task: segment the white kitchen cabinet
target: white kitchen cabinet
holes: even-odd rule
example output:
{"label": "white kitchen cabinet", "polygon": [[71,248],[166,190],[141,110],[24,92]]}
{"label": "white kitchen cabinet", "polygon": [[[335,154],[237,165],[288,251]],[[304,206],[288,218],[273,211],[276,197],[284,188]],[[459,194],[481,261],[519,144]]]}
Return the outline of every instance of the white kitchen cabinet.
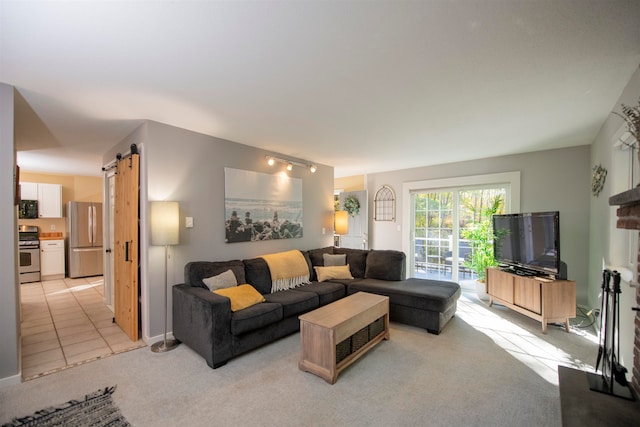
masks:
{"label": "white kitchen cabinet", "polygon": [[38,200],[38,218],[62,218],[62,186],[59,184],[20,182],[21,192],[21,200]]}
{"label": "white kitchen cabinet", "polygon": [[60,184],[48,184],[38,183],[38,200],[39,208],[38,206],[39,218],[62,218],[62,188]]}
{"label": "white kitchen cabinet", "polygon": [[21,200],[38,200],[38,184],[30,182],[21,182],[20,185]]}
{"label": "white kitchen cabinet", "polygon": [[41,280],[47,280],[60,279],[65,277],[65,248],[64,239],[58,240],[41,240],[40,243],[41,256],[40,263],[40,268]]}

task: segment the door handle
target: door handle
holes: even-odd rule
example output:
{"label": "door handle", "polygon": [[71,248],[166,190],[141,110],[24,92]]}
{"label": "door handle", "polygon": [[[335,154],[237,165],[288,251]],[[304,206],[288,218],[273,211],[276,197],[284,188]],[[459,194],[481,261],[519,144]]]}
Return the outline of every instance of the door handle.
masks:
{"label": "door handle", "polygon": [[90,243],[93,243],[93,235],[92,230],[93,224],[92,207],[88,205],[87,210],[87,217],[88,235],[88,239]]}
{"label": "door handle", "polygon": [[129,259],[129,241],[126,241],[125,244],[125,262],[131,261]]}
{"label": "door handle", "polygon": [[72,248],[72,252],[76,253],[77,252],[96,252],[101,251],[101,248]]}

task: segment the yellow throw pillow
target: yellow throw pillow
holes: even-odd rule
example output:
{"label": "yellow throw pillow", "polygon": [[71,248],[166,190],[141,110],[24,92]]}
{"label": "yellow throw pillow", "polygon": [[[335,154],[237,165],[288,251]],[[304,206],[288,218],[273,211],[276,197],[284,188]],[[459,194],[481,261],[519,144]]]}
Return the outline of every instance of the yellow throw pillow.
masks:
{"label": "yellow throw pillow", "polygon": [[258,292],[255,288],[248,284],[244,284],[234,287],[214,290],[213,292],[222,296],[228,297],[231,302],[231,311],[234,312],[265,301],[264,296]]}
{"label": "yellow throw pillow", "polygon": [[315,267],[314,268],[318,277],[318,281],[321,282],[332,279],[354,279],[350,272],[349,264],[341,266]]}

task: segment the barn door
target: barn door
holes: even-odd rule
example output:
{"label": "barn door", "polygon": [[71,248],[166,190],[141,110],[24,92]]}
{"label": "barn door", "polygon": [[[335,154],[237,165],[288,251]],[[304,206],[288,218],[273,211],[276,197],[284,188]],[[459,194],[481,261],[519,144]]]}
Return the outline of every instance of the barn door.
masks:
{"label": "barn door", "polygon": [[115,320],[118,325],[129,337],[133,342],[138,340],[138,324],[139,314],[138,307],[139,271],[138,252],[139,228],[139,154],[131,154],[131,156],[118,161],[115,182],[114,243],[114,302]]}

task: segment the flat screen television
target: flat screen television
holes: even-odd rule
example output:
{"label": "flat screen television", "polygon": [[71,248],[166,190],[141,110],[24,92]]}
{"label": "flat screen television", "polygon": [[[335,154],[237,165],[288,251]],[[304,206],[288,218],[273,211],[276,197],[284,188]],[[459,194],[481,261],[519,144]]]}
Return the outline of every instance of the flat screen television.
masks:
{"label": "flat screen television", "polygon": [[559,211],[541,212],[493,215],[494,245],[494,257],[498,263],[521,274],[534,275],[541,273],[549,275],[558,275],[560,271],[560,252]]}

